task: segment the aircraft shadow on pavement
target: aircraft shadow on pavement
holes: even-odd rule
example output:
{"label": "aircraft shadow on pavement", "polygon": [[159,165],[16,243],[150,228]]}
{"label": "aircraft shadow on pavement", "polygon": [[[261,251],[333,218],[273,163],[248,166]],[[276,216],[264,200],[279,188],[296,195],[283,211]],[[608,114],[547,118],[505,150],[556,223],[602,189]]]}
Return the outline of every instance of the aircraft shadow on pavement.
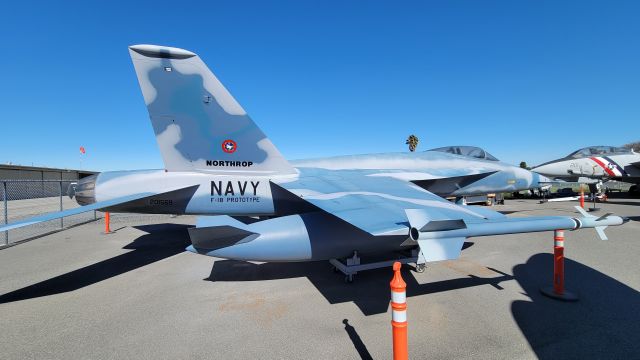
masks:
{"label": "aircraft shadow on pavement", "polygon": [[183,252],[190,243],[187,230],[192,225],[172,224],[155,224],[151,225],[137,226],[134,228],[147,232],[123,248],[134,250],[43,281],[14,291],[0,295],[0,304],[58,294],[76,290],[102,281]]}
{"label": "aircraft shadow on pavement", "polygon": [[[247,262],[232,260],[217,260],[214,264],[210,275],[205,281],[256,281],[306,277],[326,299],[330,304],[353,302],[367,316],[386,312],[389,305],[390,295],[389,282],[392,276],[391,267],[365,271],[357,274],[353,283],[344,283],[344,274],[332,272],[332,265],[325,261],[298,263],[269,263],[255,264]],[[471,275],[466,277],[420,284],[416,281],[410,266],[404,266],[401,271],[407,286],[407,296],[412,297],[483,285],[490,285],[498,289],[502,289],[499,284],[504,281],[513,280],[512,276],[490,268],[498,276],[489,278],[482,278]]]}
{"label": "aircraft shadow on pavement", "polygon": [[579,302],[569,303],[551,299],[542,295],[539,290],[540,287],[551,286],[553,267],[553,254],[538,254],[533,256],[525,263],[514,267],[513,274],[532,301],[517,300],[512,303],[512,312],[515,320],[539,359],[549,359],[572,358],[578,359],[591,358],[608,358],[625,359],[638,358],[640,351],[640,293],[624,284],[594,269],[569,259],[565,259],[565,280],[567,289],[579,295]]}

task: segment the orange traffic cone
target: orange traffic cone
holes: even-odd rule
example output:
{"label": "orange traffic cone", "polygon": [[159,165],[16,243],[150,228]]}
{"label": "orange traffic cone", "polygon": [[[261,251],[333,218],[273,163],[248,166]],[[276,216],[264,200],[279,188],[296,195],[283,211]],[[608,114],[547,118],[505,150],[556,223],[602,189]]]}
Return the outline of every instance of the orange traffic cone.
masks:
{"label": "orange traffic cone", "polygon": [[554,260],[553,283],[553,287],[549,287],[541,289],[541,292],[545,295],[555,299],[566,301],[574,301],[578,300],[578,297],[565,289],[564,274],[564,230],[555,230],[554,235]]}
{"label": "orange traffic cone", "polygon": [[111,234],[114,232],[110,230],[110,214],[109,212],[105,212],[105,229],[103,233],[104,234]]}
{"label": "orange traffic cone", "polygon": [[401,266],[401,262],[394,262],[393,267],[394,275],[390,283],[391,291],[392,323],[393,349],[393,360],[408,360],[408,343],[407,322],[407,318],[406,314],[407,310],[406,301],[406,284],[402,277],[400,272]]}

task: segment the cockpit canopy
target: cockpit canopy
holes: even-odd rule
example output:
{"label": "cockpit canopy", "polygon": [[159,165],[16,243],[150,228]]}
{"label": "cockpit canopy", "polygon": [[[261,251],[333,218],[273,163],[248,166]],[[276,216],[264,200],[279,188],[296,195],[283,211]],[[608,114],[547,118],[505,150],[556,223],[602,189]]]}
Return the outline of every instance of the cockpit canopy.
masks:
{"label": "cockpit canopy", "polygon": [[587,147],[576,151],[567,156],[567,158],[580,158],[598,156],[614,154],[626,154],[631,153],[631,150],[622,147],[604,146],[590,146],[592,147]]}
{"label": "cockpit canopy", "polygon": [[484,150],[478,147],[470,146],[447,146],[445,147],[435,148],[428,151],[435,151],[454,154],[464,156],[494,161],[499,161],[498,159]]}

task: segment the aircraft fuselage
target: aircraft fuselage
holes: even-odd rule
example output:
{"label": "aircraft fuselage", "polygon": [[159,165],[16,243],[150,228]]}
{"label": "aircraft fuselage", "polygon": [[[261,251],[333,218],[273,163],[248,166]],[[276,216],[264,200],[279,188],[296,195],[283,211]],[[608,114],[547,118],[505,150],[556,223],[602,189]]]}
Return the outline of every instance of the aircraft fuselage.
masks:
{"label": "aircraft fuselage", "polygon": [[640,154],[631,153],[618,155],[584,157],[573,159],[567,158],[555,160],[541,165],[534,168],[533,171],[549,177],[563,179],[569,181],[578,181],[582,178],[601,180],[614,180],[638,184],[640,181],[640,168],[632,164],[640,162]]}
{"label": "aircraft fuselage", "polygon": [[[132,202],[121,204],[107,210],[115,212],[128,212],[170,214],[267,216],[278,215],[276,210],[273,180],[281,182],[320,175],[325,179],[334,177],[337,181],[348,181],[356,176],[387,177],[404,181],[434,180],[478,174],[489,174],[470,183],[458,184],[440,196],[462,196],[501,192],[510,192],[539,187],[539,181],[546,181],[538,175],[527,170],[497,161],[477,160],[461,156],[437,152],[396,153],[344,156],[292,162],[298,173],[294,175],[257,175],[239,172],[235,174],[220,174],[203,171],[183,172],[169,172],[162,170],[148,170],[104,172],[94,177],[81,180],[76,191],[78,202],[83,205],[146,191],[163,194]],[[182,190],[166,193],[174,187]]]}

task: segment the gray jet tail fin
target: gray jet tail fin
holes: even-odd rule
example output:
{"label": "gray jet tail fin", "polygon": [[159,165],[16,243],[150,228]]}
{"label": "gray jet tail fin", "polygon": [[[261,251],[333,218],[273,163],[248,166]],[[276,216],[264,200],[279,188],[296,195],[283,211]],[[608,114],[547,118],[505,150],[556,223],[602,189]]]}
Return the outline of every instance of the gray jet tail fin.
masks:
{"label": "gray jet tail fin", "polygon": [[291,173],[295,171],[266,136],[256,125],[200,58],[194,53],[182,49],[150,45],[133,45],[129,50],[167,171],[189,171],[193,170],[226,173],[272,174]]}

